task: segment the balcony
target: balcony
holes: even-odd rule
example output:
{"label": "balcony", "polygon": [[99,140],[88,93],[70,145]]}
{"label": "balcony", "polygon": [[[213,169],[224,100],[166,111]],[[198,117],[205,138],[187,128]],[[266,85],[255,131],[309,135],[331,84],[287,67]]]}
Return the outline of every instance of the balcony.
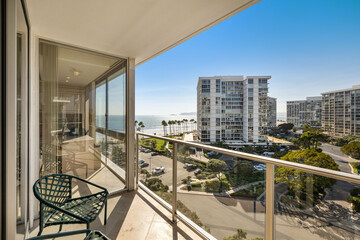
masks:
{"label": "balcony", "polygon": [[[1,219],[0,230],[1,239],[24,239],[38,233],[39,205],[32,192],[32,185],[41,176],[54,173],[68,173],[86,179],[107,188],[110,192],[108,218],[108,224],[104,226],[101,217],[91,224],[91,229],[98,229],[113,239],[196,239],[222,239],[229,236],[244,235],[248,238],[285,239],[352,239],[358,237],[359,215],[357,209],[353,210],[347,199],[360,182],[360,178],[354,175],[223,149],[135,132],[135,68],[174,47],[261,1],[259,0],[217,0],[177,1],[173,3],[166,1],[110,1],[106,4],[93,0],[34,1],[18,0],[6,0],[1,2],[2,12],[2,49],[7,49],[2,56],[1,103],[1,178],[0,182],[2,195],[0,202]],[[209,152],[226,162],[226,171],[212,172],[207,168]],[[72,189],[75,197],[93,192],[92,188],[78,183]],[[277,170],[283,168],[293,169],[289,178],[278,179]],[[244,167],[232,173],[236,158],[242,159]],[[308,183],[300,189],[288,189],[299,180]],[[82,225],[64,226],[63,231],[83,229]],[[44,230],[44,234],[57,232],[59,228],[49,227]],[[325,180],[323,185],[314,184],[320,180]],[[140,149],[158,149],[144,152]],[[149,166],[142,165],[141,159]],[[115,122],[121,126],[111,126]]]}
{"label": "balcony", "polygon": [[[100,230],[112,239],[221,239],[236,234],[239,228],[246,233],[248,239],[258,238],[273,239],[353,239],[359,238],[360,216],[359,210],[352,210],[351,205],[347,200],[353,188],[359,186],[360,178],[356,175],[244,153],[175,139],[137,133],[137,180],[138,190],[113,194],[109,199],[107,225],[103,225],[103,212],[90,228]],[[202,169],[201,165],[210,161],[204,156],[204,151],[211,151],[212,158],[223,159],[227,164],[227,169],[232,169],[235,157],[250,161],[254,168],[250,174],[246,168],[236,174],[235,178],[223,178],[223,191],[219,192],[217,186],[206,185],[205,181],[214,181],[217,176],[206,176],[204,169],[202,177],[195,177],[202,173],[195,174],[195,170]],[[291,182],[306,178],[305,189],[298,189],[293,197],[288,193]],[[295,170],[287,172],[289,181],[279,180],[278,168]],[[160,154],[146,150],[148,142],[158,149],[167,148]],[[76,186],[73,192],[78,196],[87,192],[85,186]],[[82,225],[64,226],[63,231],[83,229]],[[229,189],[227,181],[231,179],[231,186],[236,177],[248,174]],[[317,194],[319,188],[329,181],[334,185],[326,187],[321,194]],[[58,227],[49,227],[44,230],[44,234],[57,232]],[[35,227],[30,230],[30,236],[36,235],[38,230],[36,220]],[[106,171],[99,171],[99,175],[109,175]],[[187,177],[190,176],[190,191]],[[295,202],[296,197],[301,200]],[[162,167],[159,171],[154,169]],[[104,179],[100,176],[96,179]]]}

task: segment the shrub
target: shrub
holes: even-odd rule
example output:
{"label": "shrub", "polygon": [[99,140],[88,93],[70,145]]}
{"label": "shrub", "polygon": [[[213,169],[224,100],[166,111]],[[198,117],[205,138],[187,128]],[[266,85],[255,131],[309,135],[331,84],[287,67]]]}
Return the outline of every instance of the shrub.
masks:
{"label": "shrub", "polygon": [[348,199],[349,202],[352,203],[352,209],[357,212],[360,212],[360,190],[359,188],[355,188],[351,190],[350,191],[350,195],[351,195]]}
{"label": "shrub", "polygon": [[341,151],[345,154],[346,154],[352,157],[360,160],[360,143],[356,142],[352,142],[347,144],[342,147],[341,146]]}
{"label": "shrub", "polygon": [[[218,192],[220,189],[220,181],[218,180],[214,180],[210,181],[205,181],[205,191],[210,192]],[[226,190],[230,189],[230,184],[229,182],[225,180],[226,181],[222,181],[222,190]]]}
{"label": "shrub", "polygon": [[354,173],[358,173],[358,170],[360,170],[360,162],[352,162],[350,163],[353,168]]}
{"label": "shrub", "polygon": [[169,187],[168,186],[163,184],[161,179],[157,178],[151,178],[149,179],[144,180],[146,181],[142,181],[144,185],[150,189],[150,190],[155,191],[167,192],[169,189]]}
{"label": "shrub", "polygon": [[201,188],[202,184],[201,182],[194,182],[196,183],[191,183],[191,187],[197,188]]}

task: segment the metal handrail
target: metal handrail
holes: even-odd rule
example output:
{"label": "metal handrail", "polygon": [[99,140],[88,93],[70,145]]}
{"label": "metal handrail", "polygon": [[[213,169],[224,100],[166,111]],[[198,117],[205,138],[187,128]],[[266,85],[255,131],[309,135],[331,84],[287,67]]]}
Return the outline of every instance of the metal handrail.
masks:
{"label": "metal handrail", "polygon": [[286,161],[247,153],[212,146],[208,145],[190,142],[159,136],[138,132],[136,134],[148,137],[155,138],[196,148],[200,148],[236,157],[238,157],[253,161],[272,164],[276,166],[285,167],[290,168],[308,173],[322,176],[332,178],[339,180],[346,181],[356,184],[360,184],[360,176],[348,173],[327,169],[308,165]]}
{"label": "metal handrail", "polygon": [[[173,152],[172,156],[173,166],[172,181],[173,187],[177,185],[176,173],[177,151],[177,145],[180,144],[192,147],[204,149],[217,152],[228,155],[254,161],[261,162],[266,164],[265,179],[266,184],[265,191],[265,204],[266,208],[265,213],[265,239],[270,240],[275,239],[275,214],[274,207],[275,203],[274,192],[275,187],[274,183],[275,171],[275,166],[285,167],[301,171],[308,173],[345,181],[356,184],[360,184],[360,177],[355,175],[338,171],[297,163],[251,154],[207,145],[180,140],[138,132],[136,133],[137,145],[137,161],[136,166],[138,166],[139,140],[139,136],[142,136],[159,139],[173,143]],[[150,194],[151,190],[146,188],[143,184],[139,184],[140,187],[172,213],[172,219],[175,224],[176,219],[180,220],[197,234],[204,239],[215,239],[212,235],[202,230],[193,222],[187,218],[183,218],[181,213],[177,211],[177,207],[176,203],[177,197],[177,191],[172,191],[172,205],[170,208],[169,204],[163,204],[164,201],[154,194]],[[136,180],[138,181],[138,170]]]}

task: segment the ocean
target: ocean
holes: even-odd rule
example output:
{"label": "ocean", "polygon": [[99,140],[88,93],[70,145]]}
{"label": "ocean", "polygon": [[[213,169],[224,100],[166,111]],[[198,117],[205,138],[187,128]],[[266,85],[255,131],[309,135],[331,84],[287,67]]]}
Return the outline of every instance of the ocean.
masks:
{"label": "ocean", "polygon": [[[152,134],[164,134],[163,127],[161,123],[164,119],[167,123],[170,120],[181,120],[185,119],[189,120],[188,124],[188,130],[195,129],[195,124],[190,124],[190,119],[197,121],[196,114],[183,115],[181,114],[173,114],[169,115],[136,115],[135,118],[138,122],[143,122],[146,127],[141,130],[145,133]],[[109,115],[109,129],[114,131],[125,132],[125,117],[121,115]],[[96,121],[96,126],[105,128],[105,116],[97,116]],[[277,120],[286,120],[286,113],[278,113]],[[177,125],[175,127],[177,130]],[[166,128],[169,129],[169,127]]]}
{"label": "ocean", "polygon": [[[179,120],[188,119],[188,130],[194,129],[195,125],[190,123],[190,119],[194,119],[196,122],[196,115],[194,114],[184,115],[180,114],[176,115],[175,113],[170,115],[136,115],[135,118],[138,122],[143,122],[146,127],[141,130],[145,133],[152,134],[164,134],[164,130],[161,123],[164,119],[167,123],[170,120]],[[109,115],[109,121],[108,125],[110,130],[121,132],[125,132],[125,117],[121,115]],[[105,116],[96,116],[96,126],[105,128]],[[177,130],[177,124],[176,127]]]}

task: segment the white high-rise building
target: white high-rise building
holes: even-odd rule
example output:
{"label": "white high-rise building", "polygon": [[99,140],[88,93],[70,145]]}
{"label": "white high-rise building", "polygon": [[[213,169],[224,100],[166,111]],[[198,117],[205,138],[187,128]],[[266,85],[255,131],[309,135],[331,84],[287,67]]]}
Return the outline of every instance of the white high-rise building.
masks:
{"label": "white high-rise building", "polygon": [[199,77],[197,89],[197,117],[199,136],[202,142],[213,142],[224,141],[229,144],[250,143],[257,143],[266,142],[266,136],[268,125],[268,81],[272,76],[249,76],[245,78],[242,76],[215,76],[213,77]]}
{"label": "white high-rise building", "polygon": [[360,136],[360,85],[355,85],[348,89],[337,90],[329,92],[322,93],[322,125],[327,132],[333,136],[338,136],[353,135]]}
{"label": "white high-rise building", "polygon": [[272,97],[268,97],[268,128],[271,128],[276,127],[277,117],[277,99]]}
{"label": "white high-rise building", "polygon": [[294,126],[299,128],[306,124],[316,125],[317,123],[321,121],[322,102],[322,98],[321,96],[317,96],[315,97],[307,97],[306,100],[288,101],[287,102],[287,122],[290,123],[294,124]]}

